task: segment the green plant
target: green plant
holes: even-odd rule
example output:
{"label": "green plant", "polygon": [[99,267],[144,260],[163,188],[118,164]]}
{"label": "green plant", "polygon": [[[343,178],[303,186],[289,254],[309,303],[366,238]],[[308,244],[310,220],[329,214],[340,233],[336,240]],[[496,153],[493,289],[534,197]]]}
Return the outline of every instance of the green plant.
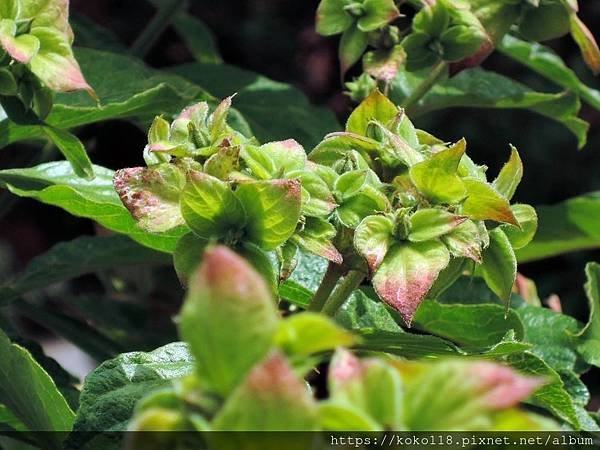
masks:
{"label": "green plant", "polygon": [[[468,156],[466,139],[451,143],[415,126],[412,120],[427,112],[452,106],[529,109],[563,123],[585,144],[588,124],[577,116],[581,99],[600,111],[600,92],[584,85],[550,49],[537,42],[571,33],[592,70],[599,69],[598,45],[577,16],[576,1],[462,1],[322,0],[317,11],[317,32],[327,35],[341,34],[340,55],[342,78],[362,58],[364,72],[346,85],[357,104],[342,130],[331,112],[312,106],[295,88],[222,64],[209,31],[176,1],[157,2],[159,12],[133,46],[132,53],[141,58],[170,22],[189,44],[198,61],[166,72],[150,68],[137,58],[102,48],[113,40],[106,30],[95,30],[99,48],[71,50],[72,36],[66,1],[7,1],[0,6],[0,103],[6,116],[0,123],[0,145],[41,138],[58,147],[68,161],[49,162],[49,144],[30,167],[0,170],[0,185],[16,196],[35,199],[97,223],[103,232],[57,245],[32,261],[25,271],[0,284],[0,433],[43,448],[106,448],[119,446],[101,431],[305,430],[310,431],[555,430],[598,431],[598,415],[585,409],[590,394],[579,376],[600,364],[600,265],[591,262],[586,269],[590,316],[588,324],[542,306],[532,283],[517,272],[519,262],[600,246],[598,231],[600,201],[597,192],[543,209],[511,201],[525,172],[518,150],[511,146],[507,162],[495,176]],[[82,142],[68,130],[109,119],[123,119],[149,129],[142,156],[146,166],[112,170],[91,164]],[[102,364],[87,377],[81,391],[69,374],[23,337],[13,314],[25,316],[76,344]],[[566,90],[558,93],[537,92],[505,76],[478,67],[495,48]],[[55,295],[45,287],[91,273],[99,280],[90,293],[66,289]],[[148,441],[148,435],[133,434],[130,448],[173,448],[181,434]],[[310,388],[326,377],[327,395],[317,401]],[[70,432],[43,443],[37,430]],[[215,434],[212,449],[231,445]],[[185,297],[175,328],[170,318]]]}

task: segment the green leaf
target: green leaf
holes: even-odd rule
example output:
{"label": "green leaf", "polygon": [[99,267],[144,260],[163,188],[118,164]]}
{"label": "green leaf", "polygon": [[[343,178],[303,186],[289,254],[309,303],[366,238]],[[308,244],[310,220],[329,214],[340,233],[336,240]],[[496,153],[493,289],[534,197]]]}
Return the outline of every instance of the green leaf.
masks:
{"label": "green leaf", "polygon": [[506,316],[503,306],[488,304],[473,305],[453,304],[442,304],[432,300],[425,300],[421,304],[415,315],[413,320],[415,327],[421,330],[441,337],[467,347],[489,347],[501,342],[507,333],[513,330],[518,340],[523,340],[523,327],[516,313],[511,310]]}
{"label": "green leaf", "polygon": [[535,306],[525,305],[513,311],[519,316],[524,328],[524,341],[534,345],[530,351],[555,370],[561,372],[574,371],[579,374],[588,368],[578,353],[576,334],[581,330],[582,326],[577,320],[572,317],[555,312],[549,309]]}
{"label": "green leaf", "polygon": [[173,264],[178,277],[183,284],[187,284],[188,277],[199,264],[208,242],[198,236],[193,231],[182,236],[177,243],[177,245],[173,254]]}
{"label": "green leaf", "polygon": [[352,112],[348,119],[345,131],[363,136],[366,136],[368,125],[375,120],[385,125],[395,119],[399,112],[398,107],[378,90],[375,90]]}
{"label": "green leaf", "polygon": [[58,244],[47,252],[33,259],[24,272],[20,274],[17,278],[0,285],[0,307],[5,305],[26,293],[49,286],[54,283],[83,275],[113,268],[117,266],[159,264],[169,264],[169,257],[163,253],[154,251],[141,246],[125,236],[96,237],[82,236],[69,242]]}
{"label": "green leaf", "polygon": [[287,172],[301,170],[305,168],[307,158],[304,150],[302,146],[292,139],[288,140],[268,143],[261,146],[245,145],[241,151],[241,156],[245,163],[254,175],[262,179],[270,179],[279,177]]}
{"label": "green leaf", "polygon": [[448,233],[442,236],[442,240],[452,255],[456,257],[463,257],[471,259],[477,263],[481,262],[483,246],[483,240],[480,229],[472,220],[467,220],[459,225]]}
{"label": "green leaf", "polygon": [[599,429],[597,424],[591,421],[591,424],[586,420],[587,412],[578,410],[577,406],[567,391],[560,375],[541,359],[530,352],[517,353],[507,357],[506,361],[514,368],[525,374],[538,377],[543,377],[545,384],[535,392],[531,399],[531,403],[546,409],[559,418],[565,421],[577,430],[582,430],[595,431]]}
{"label": "green leaf", "polygon": [[303,216],[314,217],[327,217],[337,206],[334,198],[326,182],[319,177],[316,173],[308,170],[296,170],[286,173],[285,178],[298,180],[301,184],[302,191],[305,195],[302,202],[301,212]]}
{"label": "green leaf", "polygon": [[392,312],[388,310],[384,303],[380,302],[374,292],[369,297],[361,290],[356,290],[344,304],[335,316],[336,321],[349,329],[358,331],[371,328],[384,331],[397,332],[402,332],[402,330],[393,317]]}
{"label": "green leaf", "polygon": [[348,228],[355,229],[365,217],[372,215],[389,211],[390,207],[389,199],[378,189],[371,186],[365,186],[361,191],[354,195],[349,197],[343,201],[341,205],[336,208],[335,213],[340,222]]}
{"label": "green leaf", "polygon": [[285,358],[281,354],[273,353],[265,360],[254,367],[243,382],[232,394],[228,399],[213,421],[213,430],[220,431],[310,431],[317,429],[317,413],[316,404],[312,398],[303,381],[295,375]]}
{"label": "green leaf", "polygon": [[511,154],[509,160],[502,168],[498,176],[493,182],[493,186],[502,196],[508,200],[511,200],[522,178],[523,172],[523,165],[518,152],[515,148],[511,146]]}
{"label": "green leaf", "polygon": [[503,301],[507,308],[509,308],[512,289],[514,283],[516,279],[516,274],[517,264],[513,249],[505,233],[501,229],[497,228],[489,232],[490,238],[490,245],[483,251],[483,262],[480,267],[483,278],[490,289]]}
{"label": "green leaf", "polygon": [[410,168],[410,178],[420,192],[429,198],[440,203],[456,203],[462,200],[467,194],[464,184],[457,174],[457,170],[461,159],[465,152],[466,144],[463,140],[451,147],[434,154],[431,158],[416,164]]}
{"label": "green leaf", "polygon": [[[499,74],[479,68],[473,68],[462,72],[446,81],[436,84],[409,113],[412,117],[436,110],[457,107],[512,109],[527,109],[562,123],[576,136],[580,148],[585,146],[588,123],[577,117],[580,107],[580,103],[577,95],[570,91],[555,93],[545,93],[537,92],[524,85]],[[391,94],[393,100],[399,102],[412,92],[426,74],[412,74],[400,71]]]}
{"label": "green leaf", "polygon": [[459,211],[473,220],[493,220],[497,222],[512,224],[518,227],[519,224],[510,207],[508,200],[504,197],[489,184],[481,180],[471,178],[467,178],[462,180],[467,192],[467,197]]}
{"label": "green leaf", "polygon": [[590,313],[590,317],[588,322],[584,328],[577,336],[579,342],[578,349],[584,359],[589,363],[596,366],[600,366],[600,277],[600,265],[596,263],[589,263],[586,267],[586,272],[587,280],[585,288],[589,303]]}
{"label": "green leaf", "polygon": [[340,62],[340,67],[342,74],[346,73],[348,69],[358,62],[367,48],[368,44],[368,35],[353,24],[343,32],[340,42],[338,55]]}
{"label": "green leaf", "polygon": [[352,16],[345,11],[346,2],[343,0],[321,0],[317,9],[316,18],[316,32],[322,35],[327,36],[341,33],[349,27],[353,22]]}
{"label": "green leaf", "polygon": [[223,64],[187,64],[174,68],[174,72],[186,78],[207,90],[213,95],[223,98],[237,92],[235,99],[236,109],[243,115],[255,136],[262,142],[280,141],[291,138],[295,139],[307,148],[312,148],[320,142],[323,136],[334,130],[338,130],[340,126],[332,112],[325,109],[312,106],[302,92],[288,84],[277,82],[252,72]]}
{"label": "green leaf", "polygon": [[363,413],[378,425],[378,430],[391,429],[404,429],[404,395],[402,381],[397,371],[391,366],[382,360],[373,358],[360,360],[347,351],[343,350],[338,350],[332,359],[329,371],[328,384],[330,395],[330,401],[334,404],[350,406]]}
{"label": "green leaf", "polygon": [[[9,409],[29,430],[38,431],[68,432],[72,428],[75,415],[53,381],[40,365],[36,362],[28,351],[22,347],[10,342],[7,336],[0,329],[0,403],[6,405]],[[60,449],[60,434],[48,435],[40,438],[48,441],[40,443],[54,449]]]}
{"label": "green leaf", "polygon": [[360,30],[364,32],[368,32],[376,30],[383,27],[397,18],[400,14],[393,0],[365,0],[362,5],[364,9],[364,14],[357,20],[357,25]]}
{"label": "green leaf", "polygon": [[516,204],[511,206],[512,212],[519,224],[520,229],[510,225],[501,225],[501,229],[503,230],[511,244],[512,248],[516,250],[525,247],[534,237],[536,233],[538,224],[538,218],[535,210],[531,205]]}
{"label": "green leaf", "polygon": [[416,359],[427,357],[454,356],[461,354],[461,352],[455,345],[450,342],[435,336],[429,335],[415,334],[398,331],[386,331],[373,328],[366,328],[356,332],[361,337],[361,343],[354,347],[358,350],[363,350],[379,352],[383,352],[399,356],[403,358]]}
{"label": "green leaf", "polygon": [[[139,61],[128,56],[88,49],[81,49],[76,52],[77,58],[90,83],[94,88],[100,100],[100,105],[83,93],[58,94],[55,98],[53,110],[46,120],[48,124],[61,129],[67,129],[108,119],[125,118],[151,118],[160,114],[175,114],[192,102],[208,98],[207,94],[199,87],[180,77],[149,68]],[[46,136],[40,126],[18,126],[5,119],[0,122],[0,148],[11,143],[27,139],[38,139]]]}
{"label": "green leaf", "polygon": [[548,79],[559,85],[576,93],[586,102],[600,111],[600,91],[590,88],[580,81],[575,72],[568,68],[562,60],[551,48],[535,42],[528,42],[517,38],[511,35],[506,35],[503,39],[498,47],[500,52],[521,63]]}
{"label": "green leaf", "polygon": [[314,294],[314,292],[297,283],[296,281],[291,280],[287,280],[281,284],[279,288],[279,296],[284,299],[304,309],[307,307]]}
{"label": "green leaf", "polygon": [[230,393],[245,376],[249,369],[265,356],[270,348],[278,328],[278,318],[271,293],[263,278],[243,259],[224,246],[219,246],[205,251],[201,266],[191,278],[187,297],[183,307],[179,326],[181,335],[190,345],[191,351],[197,361],[196,372],[211,389],[224,396]]}
{"label": "green leaf", "polygon": [[433,284],[439,274],[449,263],[449,253],[445,246],[438,241],[427,241],[415,243],[410,242],[402,243],[397,243],[391,246],[382,263],[372,279],[375,290],[380,298],[399,312],[407,325],[411,323],[413,316],[419,305]]}
{"label": "green leaf", "polygon": [[303,312],[289,317],[281,323],[276,338],[276,342],[288,356],[293,356],[298,355],[303,356],[307,356],[312,354],[334,349],[338,347],[349,347],[357,342],[357,338],[347,331],[341,328],[328,318],[319,314],[307,312]]}
{"label": "green leaf", "polygon": [[578,250],[600,247],[600,229],[597,225],[600,221],[600,192],[595,192],[570,199],[555,205],[537,207],[538,219],[538,230],[533,240],[525,247],[517,251],[517,257],[520,262],[525,262],[554,256]]}
{"label": "green leaf", "polygon": [[43,129],[46,134],[70,163],[74,170],[77,176],[90,180],[94,178],[94,174],[91,162],[81,141],[74,135],[64,130],[50,126],[44,126]]}
{"label": "green leaf", "polygon": [[410,241],[419,242],[437,238],[450,232],[464,222],[467,218],[453,214],[441,209],[425,208],[417,211],[410,217],[411,229],[408,238]]}
{"label": "green leaf", "polygon": [[125,431],[133,414],[136,403],[150,392],[168,386],[172,380],[191,374],[194,369],[193,359],[185,343],[175,342],[150,352],[139,352],[125,353],[103,363],[86,377],[80,399],[80,405],[73,428],[75,432],[69,439],[70,448],[83,448],[91,440],[102,437],[102,433],[111,431],[120,432]]}
{"label": "green leaf", "polygon": [[301,248],[309,252],[322,257],[337,264],[341,264],[344,259],[332,242],[338,232],[333,225],[325,220],[318,218],[309,217],[305,219],[304,229],[300,231],[295,232],[288,242],[294,242]]}
{"label": "green leaf", "polygon": [[270,180],[266,181],[247,182],[240,185],[235,192],[235,196],[240,200],[247,214],[246,236],[249,241],[266,250],[272,250],[287,241],[294,232],[300,216],[301,199],[300,184],[297,180]]}
{"label": "green leaf", "polygon": [[201,63],[208,63],[217,64],[222,62],[221,58],[218,51],[216,41],[214,36],[208,27],[201,21],[195,17],[187,13],[181,12],[173,19],[173,24],[177,33],[182,39],[196,60]]}
{"label": "green leaf", "polygon": [[204,173],[194,171],[189,174],[188,181],[183,190],[180,201],[181,213],[187,224],[198,237],[205,239],[226,237],[232,230],[241,230],[246,224],[247,218],[241,202],[225,182]]}
{"label": "green leaf", "polygon": [[354,235],[354,245],[358,253],[365,258],[371,272],[374,273],[382,263],[392,243],[393,231],[393,222],[388,218],[384,216],[368,216],[362,220],[356,229]]}
{"label": "green leaf", "polygon": [[72,215],[92,219],[108,229],[128,235],[133,239],[148,247],[165,252],[172,252],[180,236],[186,233],[187,228],[178,228],[165,233],[148,233],[140,228],[122,203],[113,187],[113,171],[99,166],[94,166],[95,180],[87,181],[77,177],[68,162],[52,162],[25,169],[12,169],[0,171],[0,186],[7,188],[12,193],[21,197],[33,198],[47,204],[63,208]]}

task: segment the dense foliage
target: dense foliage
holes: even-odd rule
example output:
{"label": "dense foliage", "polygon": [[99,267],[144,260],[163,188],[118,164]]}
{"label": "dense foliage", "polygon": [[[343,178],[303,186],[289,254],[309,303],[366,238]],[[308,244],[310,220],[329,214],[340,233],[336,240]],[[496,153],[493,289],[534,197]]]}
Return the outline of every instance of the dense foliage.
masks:
{"label": "dense foliage", "polygon": [[[24,272],[0,284],[0,437],[0,449],[18,440],[45,448],[107,448],[121,445],[101,431],[390,430],[554,430],[599,431],[600,415],[586,409],[590,395],[580,376],[600,364],[600,265],[592,262],[586,268],[589,321],[585,324],[560,311],[560,304],[542,305],[533,282],[518,273],[519,262],[600,246],[600,194],[592,193],[543,210],[511,201],[526,171],[517,148],[507,145],[506,162],[496,175],[467,155],[467,139],[451,142],[416,127],[410,118],[447,107],[522,108],[544,115],[567,127],[583,147],[589,125],[578,116],[581,100],[600,111],[600,92],[583,84],[558,56],[540,42],[571,34],[590,70],[600,72],[600,49],[579,16],[575,0],[321,0],[316,13],[316,31],[327,36],[340,34],[339,53],[342,80],[361,59],[363,71],[344,85],[357,105],[342,128],[330,112],[313,106],[295,88],[222,64],[209,30],[174,0],[157,1],[158,13],[130,52],[141,56],[171,20],[199,62],[165,70],[153,69],[129,53],[115,51],[109,31],[97,28],[97,47],[74,49],[67,0],[8,0],[0,6],[0,147],[27,140],[46,140],[40,165],[0,170],[0,186],[15,196],[34,199],[95,222],[99,233],[62,243],[34,259]],[[146,166],[112,170],[92,164],[74,129],[110,119],[124,119],[148,130],[147,145],[140,151]],[[12,317],[15,310],[68,340],[102,363],[79,385],[71,375],[24,337]],[[533,70],[565,91],[540,93],[503,75],[478,67],[496,49]],[[100,282],[91,293],[68,293],[51,305],[35,295],[53,284],[93,273]],[[150,442],[144,434],[132,435],[129,448],[167,448],[175,442]],[[67,160],[47,162],[50,147],[56,146]],[[153,305],[157,294],[168,315]],[[34,431],[62,431],[42,438]],[[211,447],[223,445],[217,434]]]}

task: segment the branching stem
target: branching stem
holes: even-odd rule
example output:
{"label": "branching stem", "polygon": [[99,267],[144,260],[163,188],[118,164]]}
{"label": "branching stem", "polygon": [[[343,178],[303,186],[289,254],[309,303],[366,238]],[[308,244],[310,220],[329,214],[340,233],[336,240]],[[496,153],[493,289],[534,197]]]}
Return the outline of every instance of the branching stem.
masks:
{"label": "branching stem", "polygon": [[357,289],[365,278],[364,272],[351,270],[341,282],[337,288],[327,300],[321,311],[326,315],[333,317],[338,310],[345,302],[355,289]]}
{"label": "branching stem", "polygon": [[326,272],[319,286],[307,308],[307,310],[316,312],[321,311],[325,303],[333,291],[338,281],[343,275],[342,267],[340,265],[330,262]]}
{"label": "branching stem", "polygon": [[445,72],[448,66],[447,62],[441,61],[435,66],[434,66],[429,74],[421,83],[412,94],[407,97],[401,105],[407,112],[410,116],[410,109],[418,103],[431,89]]}

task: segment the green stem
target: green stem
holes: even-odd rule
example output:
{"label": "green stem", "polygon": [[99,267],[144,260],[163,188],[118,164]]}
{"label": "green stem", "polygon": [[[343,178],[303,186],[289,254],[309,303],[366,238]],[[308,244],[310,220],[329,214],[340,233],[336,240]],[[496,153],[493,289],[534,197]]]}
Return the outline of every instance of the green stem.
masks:
{"label": "green stem", "polygon": [[345,302],[355,289],[357,289],[365,278],[365,274],[359,271],[354,270],[349,272],[326,302],[322,309],[322,313],[323,313],[329,316],[334,316],[337,311]]}
{"label": "green stem", "polygon": [[162,34],[169,25],[171,21],[184,5],[185,0],[165,0],[163,5],[159,7],[157,12],[150,22],[138,37],[133,44],[130,51],[135,57],[143,58],[150,50],[156,41]]}
{"label": "green stem", "polygon": [[326,272],[318,288],[310,302],[307,308],[308,311],[321,311],[326,301],[333,291],[338,281],[341,277],[343,273],[340,265],[330,262]]}
{"label": "green stem", "polygon": [[409,110],[413,106],[417,104],[421,98],[425,96],[445,72],[448,66],[446,62],[442,61],[435,65],[429,74],[421,83],[412,94],[407,97],[401,105],[404,109]]}

